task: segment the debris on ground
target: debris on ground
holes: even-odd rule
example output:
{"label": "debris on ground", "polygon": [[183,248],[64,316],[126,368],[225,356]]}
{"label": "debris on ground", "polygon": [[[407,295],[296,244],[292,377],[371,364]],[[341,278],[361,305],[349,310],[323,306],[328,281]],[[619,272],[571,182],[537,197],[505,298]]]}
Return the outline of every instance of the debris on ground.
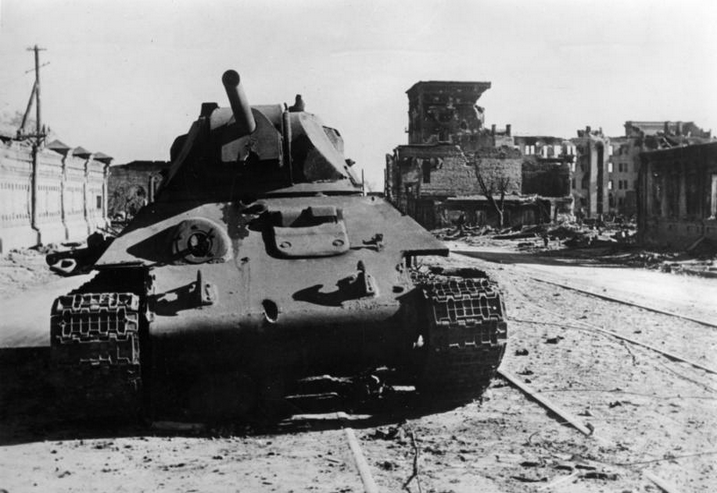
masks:
{"label": "debris on ground", "polygon": [[11,251],[4,255],[0,256],[0,295],[6,297],[10,297],[17,293],[46,282],[54,277],[45,262],[45,257],[43,253],[37,249],[17,249]]}
{"label": "debris on ground", "polygon": [[641,246],[637,242],[637,227],[635,222],[617,217],[601,221],[589,219],[580,222],[567,220],[557,223],[510,227],[498,229],[487,226],[473,226],[463,225],[457,228],[445,228],[432,231],[434,235],[445,241],[453,241],[471,247],[509,247],[521,253],[543,256],[575,258],[583,260],[656,270],[668,273],[717,277],[717,243],[703,237],[697,240],[682,251],[666,248]]}

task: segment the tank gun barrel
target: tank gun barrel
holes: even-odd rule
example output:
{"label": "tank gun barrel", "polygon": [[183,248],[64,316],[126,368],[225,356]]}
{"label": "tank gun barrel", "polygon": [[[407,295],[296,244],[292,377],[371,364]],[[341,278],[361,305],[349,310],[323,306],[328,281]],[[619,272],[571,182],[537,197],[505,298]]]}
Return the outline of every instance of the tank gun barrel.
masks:
{"label": "tank gun barrel", "polygon": [[233,70],[227,70],[222,77],[222,82],[225,88],[236,123],[242,136],[250,134],[254,132],[256,128],[256,123],[250,106],[241,84],[239,74]]}

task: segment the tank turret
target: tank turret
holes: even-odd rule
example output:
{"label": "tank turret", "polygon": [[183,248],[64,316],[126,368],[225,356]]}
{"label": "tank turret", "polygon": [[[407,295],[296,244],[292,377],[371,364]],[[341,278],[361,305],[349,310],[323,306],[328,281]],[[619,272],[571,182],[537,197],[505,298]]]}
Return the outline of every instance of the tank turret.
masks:
{"label": "tank turret", "polygon": [[172,165],[153,203],[146,205],[91,266],[98,272],[90,282],[54,302],[51,319],[51,350],[59,390],[71,415],[184,419],[228,419],[269,407],[302,394],[302,384],[319,375],[334,375],[342,382],[357,382],[365,396],[365,375],[371,375],[371,392],[389,385],[414,385],[419,396],[460,396],[471,399],[480,394],[495,373],[504,352],[507,333],[503,302],[498,286],[479,270],[447,270],[436,264],[436,257],[449,255],[445,245],[381,198],[365,196],[344,155],[342,135],[306,110],[301,96],[294,105],[250,105],[235,71],[228,70],[222,78],[230,106],[205,103],[191,129],[172,144]]}

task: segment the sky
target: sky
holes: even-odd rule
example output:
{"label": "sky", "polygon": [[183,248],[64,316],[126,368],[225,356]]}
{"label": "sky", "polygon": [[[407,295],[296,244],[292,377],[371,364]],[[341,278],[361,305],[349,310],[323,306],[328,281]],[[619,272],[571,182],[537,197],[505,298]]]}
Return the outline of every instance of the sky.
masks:
{"label": "sky", "polygon": [[355,160],[372,188],[381,190],[386,153],[407,142],[408,102],[405,91],[420,80],[491,81],[492,86],[477,103],[485,108],[486,126],[511,124],[515,135],[549,135],[570,138],[587,125],[613,136],[623,135],[625,120],[690,121],[717,134],[717,3],[712,0],[598,0],[428,0],[213,0],[197,1],[181,0],[0,0],[0,113],[23,112],[32,88],[34,59],[27,47],[41,45],[42,119],[64,143],[111,155],[119,165],[134,160],[168,160],[173,138],[187,131],[204,101],[228,105],[220,77],[227,68],[237,69],[251,104],[292,103],[296,94],[302,94],[308,110],[342,133],[347,156]]}

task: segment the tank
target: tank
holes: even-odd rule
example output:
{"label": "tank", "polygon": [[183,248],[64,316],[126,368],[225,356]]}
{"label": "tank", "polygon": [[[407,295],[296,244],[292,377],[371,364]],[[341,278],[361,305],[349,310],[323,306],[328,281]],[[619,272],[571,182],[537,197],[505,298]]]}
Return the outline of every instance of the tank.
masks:
{"label": "tank", "polygon": [[55,300],[51,317],[51,356],[60,397],[79,416],[164,419],[223,419],[240,417],[306,393],[306,383],[322,379],[345,383],[363,382],[364,390],[411,385],[419,395],[437,398],[480,394],[494,375],[503,355],[507,336],[504,305],[498,286],[480,270],[440,268],[432,260],[450,253],[445,245],[379,196],[367,196],[344,154],[341,134],[307,111],[300,96],[290,108],[279,104],[250,106],[236,71],[228,70],[222,78],[230,106],[205,103],[188,133],[177,138],[171,148],[171,164],[152,203],[145,206],[94,263],[95,276],[80,288]]}

